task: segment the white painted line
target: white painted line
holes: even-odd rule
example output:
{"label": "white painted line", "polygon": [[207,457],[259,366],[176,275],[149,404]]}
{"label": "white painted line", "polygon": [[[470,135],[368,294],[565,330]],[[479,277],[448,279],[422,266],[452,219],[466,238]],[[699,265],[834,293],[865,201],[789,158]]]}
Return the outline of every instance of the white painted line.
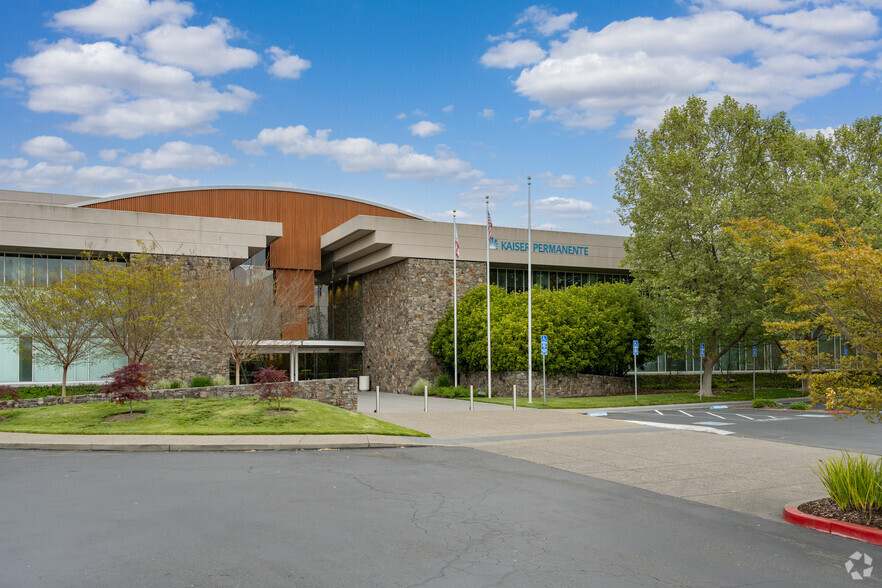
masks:
{"label": "white painted line", "polygon": [[828,418],[834,415],[822,414],[803,414],[802,417],[817,418]]}
{"label": "white painted line", "polygon": [[754,420],[754,418],[752,417],[748,417],[748,416],[736,413],[736,416],[738,416],[748,420]]}
{"label": "white painted line", "polygon": [[698,422],[694,423],[697,425],[720,426],[731,426],[735,424],[735,423],[724,422],[714,421],[705,421],[703,422]]}
{"label": "white painted line", "polygon": [[599,412],[595,413],[587,413],[587,416],[600,417],[607,416],[607,412]]}
{"label": "white painted line", "polygon": [[728,405],[713,405],[709,407],[712,410],[728,409]]}
{"label": "white painted line", "polygon": [[683,430],[711,433],[721,435],[729,435],[734,434],[734,432],[717,429],[711,427],[665,423],[660,423],[644,421],[636,421],[630,420],[625,422],[647,426],[670,429]]}
{"label": "white painted line", "polygon": [[689,417],[690,417],[694,416],[682,410],[679,410],[677,411]]}
{"label": "white painted line", "polygon": [[726,418],[722,416],[710,412],[706,412],[706,414],[708,414],[716,418],[723,419],[721,420],[726,420]]}
{"label": "white painted line", "polygon": [[766,416],[768,420],[776,420],[779,418],[771,415],[763,415]]}
{"label": "white painted line", "polygon": [[[664,415],[663,414],[662,412],[658,410],[654,410],[654,412],[660,415]],[[825,416],[827,415],[822,415]],[[819,414],[818,416],[820,416]]]}

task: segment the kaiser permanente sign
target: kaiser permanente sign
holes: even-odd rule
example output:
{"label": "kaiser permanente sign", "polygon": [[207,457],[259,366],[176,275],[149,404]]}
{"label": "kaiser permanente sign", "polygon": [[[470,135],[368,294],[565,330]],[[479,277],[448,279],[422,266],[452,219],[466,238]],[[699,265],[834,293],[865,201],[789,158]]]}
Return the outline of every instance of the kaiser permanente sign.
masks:
{"label": "kaiser permanente sign", "polygon": [[[571,245],[565,245],[549,243],[534,242],[533,247],[533,253],[546,253],[566,255],[589,255],[589,248],[585,246]],[[528,249],[528,243],[523,241],[518,241],[498,240],[494,238],[493,240],[495,247],[490,247],[504,251],[517,251],[526,252]]]}

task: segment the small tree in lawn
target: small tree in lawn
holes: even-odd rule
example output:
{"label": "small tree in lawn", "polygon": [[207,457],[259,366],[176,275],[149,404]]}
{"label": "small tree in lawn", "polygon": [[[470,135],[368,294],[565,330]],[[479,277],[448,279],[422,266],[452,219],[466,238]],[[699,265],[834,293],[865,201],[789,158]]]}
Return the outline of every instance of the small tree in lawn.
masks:
{"label": "small tree in lawn", "polygon": [[142,363],[134,363],[122,367],[108,375],[102,376],[112,378],[109,382],[105,383],[101,390],[102,393],[110,395],[110,402],[121,404],[129,403],[131,415],[133,411],[133,402],[140,402],[149,400],[145,390],[148,384],[150,365]]}
{"label": "small tree in lawn", "polygon": [[264,400],[269,403],[276,402],[278,411],[281,411],[281,402],[283,398],[289,398],[295,396],[297,391],[296,385],[290,381],[285,371],[278,370],[272,367],[264,367],[256,373],[254,378],[256,383],[255,390],[258,396],[258,401]]}

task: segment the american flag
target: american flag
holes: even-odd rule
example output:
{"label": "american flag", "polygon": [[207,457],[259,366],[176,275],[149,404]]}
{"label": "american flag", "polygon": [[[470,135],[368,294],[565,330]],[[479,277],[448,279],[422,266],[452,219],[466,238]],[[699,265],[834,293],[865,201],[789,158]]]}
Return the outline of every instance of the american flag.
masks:
{"label": "american flag", "polygon": [[491,217],[489,211],[488,213],[487,219],[488,235],[488,243],[492,244],[492,222]]}
{"label": "american flag", "polygon": [[458,234],[456,225],[454,222],[454,248],[455,256],[457,259],[460,257],[459,252],[460,244],[458,238]]}

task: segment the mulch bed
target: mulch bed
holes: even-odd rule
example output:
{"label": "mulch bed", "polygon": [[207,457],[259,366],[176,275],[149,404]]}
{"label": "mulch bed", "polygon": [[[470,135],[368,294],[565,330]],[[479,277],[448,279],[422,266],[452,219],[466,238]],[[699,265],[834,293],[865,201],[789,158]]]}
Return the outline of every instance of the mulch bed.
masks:
{"label": "mulch bed", "polygon": [[841,510],[831,498],[825,498],[823,499],[807,502],[799,506],[798,510],[803,513],[824,518],[861,525],[878,529],[882,529],[882,513],[874,512],[872,519],[868,522],[864,522],[862,514],[855,511],[845,512]]}
{"label": "mulch bed", "polygon": [[122,414],[112,415],[105,418],[106,421],[127,421],[134,420],[143,416],[143,413],[124,413]]}

